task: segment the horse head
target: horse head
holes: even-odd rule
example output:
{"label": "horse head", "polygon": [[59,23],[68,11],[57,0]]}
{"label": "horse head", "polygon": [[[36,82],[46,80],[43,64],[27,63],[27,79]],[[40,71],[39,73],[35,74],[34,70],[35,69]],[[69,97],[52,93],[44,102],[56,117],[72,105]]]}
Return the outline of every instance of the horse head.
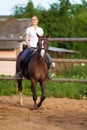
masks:
{"label": "horse head", "polygon": [[41,57],[44,57],[45,55],[48,50],[48,36],[40,36],[37,34],[38,39],[37,48],[39,50]]}

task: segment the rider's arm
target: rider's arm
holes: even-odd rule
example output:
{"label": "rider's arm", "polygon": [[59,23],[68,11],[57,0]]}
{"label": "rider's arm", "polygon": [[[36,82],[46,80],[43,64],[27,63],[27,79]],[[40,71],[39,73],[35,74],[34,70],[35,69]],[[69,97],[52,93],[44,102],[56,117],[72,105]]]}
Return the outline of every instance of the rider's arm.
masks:
{"label": "rider's arm", "polygon": [[30,49],[31,46],[29,42],[29,34],[27,32],[26,35],[25,39],[26,43]]}

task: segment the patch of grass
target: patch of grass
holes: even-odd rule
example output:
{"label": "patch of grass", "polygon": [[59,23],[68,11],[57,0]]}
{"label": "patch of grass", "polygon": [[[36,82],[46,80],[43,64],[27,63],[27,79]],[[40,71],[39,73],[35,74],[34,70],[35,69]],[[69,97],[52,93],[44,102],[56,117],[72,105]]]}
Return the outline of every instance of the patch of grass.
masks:
{"label": "patch of grass", "polygon": [[0,82],[0,97],[2,95],[6,95],[11,96],[9,95],[17,94],[16,89],[16,87],[14,86],[16,86],[14,82],[12,81],[7,80],[9,81],[6,80],[5,82],[5,80],[1,81]]}
{"label": "patch of grass", "polygon": [[83,95],[85,91],[86,93],[87,91],[87,85],[82,83],[47,83],[47,89],[46,90],[47,96],[51,96],[60,98],[61,97],[66,97],[70,98],[81,99],[81,95]]}
{"label": "patch of grass", "polygon": [[[47,82],[46,87],[46,96],[49,97],[53,97],[60,98],[65,97],[78,99],[82,99],[84,94],[85,96],[87,93],[87,84],[83,83],[70,83],[66,82],[66,83]],[[12,95],[18,94],[16,86],[14,82],[12,81],[0,81],[0,96],[3,95],[11,96]],[[30,82],[28,81],[23,81],[23,94],[28,96],[32,96],[31,88],[30,87]],[[41,91],[40,86],[41,85],[37,84],[37,95],[41,96],[39,95],[41,95]]]}

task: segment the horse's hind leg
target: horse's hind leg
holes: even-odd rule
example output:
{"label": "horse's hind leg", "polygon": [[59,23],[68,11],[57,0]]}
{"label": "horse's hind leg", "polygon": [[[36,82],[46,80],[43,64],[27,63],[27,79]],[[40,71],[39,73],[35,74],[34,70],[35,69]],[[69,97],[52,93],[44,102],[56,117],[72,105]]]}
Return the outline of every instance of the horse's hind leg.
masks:
{"label": "horse's hind leg", "polygon": [[42,82],[40,83],[41,87],[41,91],[42,93],[40,101],[37,105],[37,107],[40,107],[41,106],[43,101],[44,101],[46,97],[45,96],[45,88],[46,82]]}
{"label": "horse's hind leg", "polygon": [[23,105],[22,92],[22,79],[18,79],[17,82],[18,91],[19,95],[19,101],[20,105]]}

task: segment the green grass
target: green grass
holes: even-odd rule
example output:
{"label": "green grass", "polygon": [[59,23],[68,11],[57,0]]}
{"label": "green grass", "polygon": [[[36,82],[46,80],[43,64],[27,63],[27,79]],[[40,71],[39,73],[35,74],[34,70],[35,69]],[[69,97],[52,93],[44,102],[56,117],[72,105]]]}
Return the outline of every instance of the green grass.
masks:
{"label": "green grass", "polygon": [[[87,85],[86,83],[82,83],[66,82],[47,82],[46,85],[46,97],[53,97],[60,98],[65,97],[77,99],[87,99]],[[73,68],[70,68],[67,70],[61,73],[59,72],[57,72],[55,77],[62,78],[66,78],[83,79],[87,79],[87,66],[83,66],[85,67],[78,65],[80,66],[76,66],[72,69]],[[5,95],[9,96],[18,94],[15,82],[14,81],[2,80],[4,81],[0,81],[0,97],[1,95]],[[30,86],[30,81],[26,80],[24,80],[22,81],[23,87],[23,94],[29,96],[33,95],[32,94]],[[39,84],[37,84],[37,93],[40,97],[41,93],[41,92]]]}
{"label": "green grass", "polygon": [[[87,92],[87,84],[83,83],[70,83],[66,82],[66,83],[47,82],[46,87],[46,96],[49,97],[54,97],[58,98],[56,97],[60,98],[65,97],[77,99],[82,99],[85,94],[86,96]],[[5,95],[9,96],[18,94],[16,86],[14,82],[12,81],[0,81],[0,97],[1,95]],[[23,93],[24,95],[31,96],[32,95],[30,86],[30,82],[28,81],[23,81]],[[40,96],[41,93],[39,84],[37,84],[37,94]]]}

